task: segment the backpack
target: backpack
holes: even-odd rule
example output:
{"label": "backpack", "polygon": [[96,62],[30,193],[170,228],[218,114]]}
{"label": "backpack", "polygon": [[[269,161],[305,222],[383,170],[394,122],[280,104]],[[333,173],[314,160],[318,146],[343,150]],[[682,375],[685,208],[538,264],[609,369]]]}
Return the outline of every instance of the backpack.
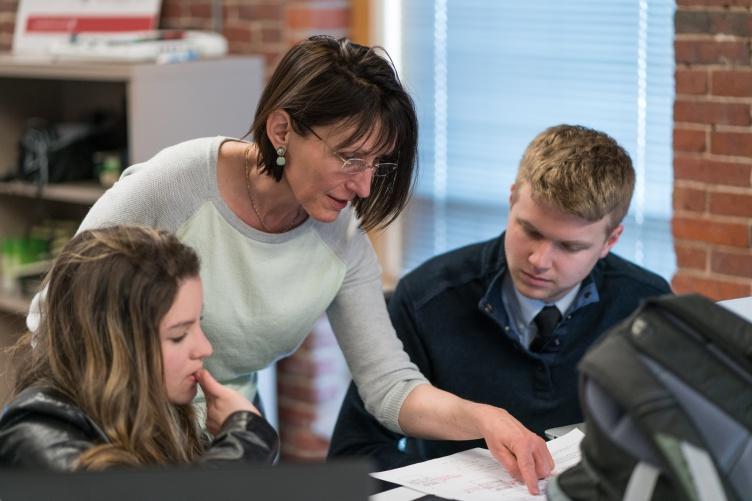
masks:
{"label": "backpack", "polygon": [[726,309],[699,295],[660,296],[647,300],[628,318],[611,329],[584,357],[579,365],[580,374],[579,393],[585,419],[585,436],[581,443],[581,462],[549,481],[546,493],[549,500],[727,500],[752,499],[752,324]]}

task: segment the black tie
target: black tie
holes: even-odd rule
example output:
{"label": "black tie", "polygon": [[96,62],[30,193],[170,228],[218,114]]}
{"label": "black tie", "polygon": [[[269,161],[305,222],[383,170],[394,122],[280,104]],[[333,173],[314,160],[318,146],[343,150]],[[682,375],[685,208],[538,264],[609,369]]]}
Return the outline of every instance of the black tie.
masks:
{"label": "black tie", "polygon": [[551,338],[554,329],[561,319],[561,315],[557,307],[553,305],[550,305],[543,308],[536,316],[533,320],[537,328],[538,333],[531,343],[530,347],[530,351],[535,352],[541,352]]}

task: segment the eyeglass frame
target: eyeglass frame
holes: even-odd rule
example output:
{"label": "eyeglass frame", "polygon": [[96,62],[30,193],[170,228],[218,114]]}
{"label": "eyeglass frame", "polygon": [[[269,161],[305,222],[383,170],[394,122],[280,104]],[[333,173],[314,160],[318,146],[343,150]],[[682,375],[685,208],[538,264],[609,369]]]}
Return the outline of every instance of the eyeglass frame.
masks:
{"label": "eyeglass frame", "polygon": [[[352,175],[356,175],[366,171],[366,169],[371,169],[374,177],[385,177],[393,173],[398,168],[398,163],[394,162],[378,162],[369,165],[364,159],[357,157],[349,158],[345,158],[337,152],[308,125],[301,121],[297,120],[300,124],[314,135],[317,139],[323,143],[331,154],[343,162],[340,168],[346,173]],[[353,161],[362,163],[364,167],[358,170],[348,170],[347,166],[352,164]]]}

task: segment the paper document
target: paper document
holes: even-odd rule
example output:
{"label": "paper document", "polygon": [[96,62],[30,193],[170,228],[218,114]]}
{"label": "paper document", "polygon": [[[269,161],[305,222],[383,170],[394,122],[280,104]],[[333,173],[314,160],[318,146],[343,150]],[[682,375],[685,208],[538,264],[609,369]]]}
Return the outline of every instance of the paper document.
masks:
{"label": "paper document", "polygon": [[[544,496],[532,496],[525,485],[515,480],[493,457],[487,449],[476,448],[447,456],[396,469],[370,474],[375,478],[405,486],[426,493],[449,499],[473,501],[494,500],[541,500]],[[556,464],[554,474],[559,473],[580,461],[580,452],[579,445],[584,435],[580,430],[576,429],[559,438],[546,443]],[[540,491],[544,492],[546,480],[539,482]]]}

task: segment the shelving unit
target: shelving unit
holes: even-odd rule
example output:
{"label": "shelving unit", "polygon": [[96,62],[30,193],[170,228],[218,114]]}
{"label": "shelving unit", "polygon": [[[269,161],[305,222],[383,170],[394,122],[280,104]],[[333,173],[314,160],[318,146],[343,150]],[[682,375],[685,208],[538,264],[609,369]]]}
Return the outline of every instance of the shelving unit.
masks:
{"label": "shelving unit", "polygon": [[264,64],[262,58],[254,56],[232,57],[165,65],[147,64],[109,64],[61,61],[48,58],[21,57],[0,53],[0,141],[0,171],[15,163],[17,145],[26,120],[32,116],[58,120],[75,120],[85,113],[102,110],[123,114],[127,117],[129,164],[144,161],[166,146],[191,138],[216,135],[243,136],[249,128],[262,87]]}
{"label": "shelving unit", "polygon": [[[165,147],[196,137],[223,135],[239,138],[248,132],[263,85],[264,62],[261,57],[231,57],[167,65],[145,64],[110,64],[62,61],[48,58],[22,57],[0,52],[0,177],[14,172],[18,156],[18,145],[28,118],[40,118],[55,122],[76,121],[96,111],[103,111],[124,117],[127,124],[127,148],[129,165],[146,160]],[[40,190],[32,183],[13,181],[0,183],[0,239],[14,235],[23,235],[30,226],[46,218],[62,218],[79,221],[104,191],[95,181],[46,185]],[[6,393],[7,385],[2,373],[6,361],[1,350],[13,342],[23,327],[23,317],[28,310],[29,298],[0,292],[0,402]]]}
{"label": "shelving unit", "polygon": [[40,189],[33,183],[18,181],[11,181],[9,182],[0,182],[0,195],[12,196],[47,200],[91,206],[106,190],[95,181],[72,182],[46,185]]}
{"label": "shelving unit", "polygon": [[[0,197],[10,198],[15,197],[38,203],[59,202],[67,204],[75,204],[87,209],[104,193],[105,189],[95,181],[72,182],[47,185],[40,188],[33,183],[17,181],[0,182]],[[0,290],[0,312],[16,315],[24,316],[28,310],[30,299],[19,294],[10,294]],[[7,202],[13,200],[3,200]]]}

